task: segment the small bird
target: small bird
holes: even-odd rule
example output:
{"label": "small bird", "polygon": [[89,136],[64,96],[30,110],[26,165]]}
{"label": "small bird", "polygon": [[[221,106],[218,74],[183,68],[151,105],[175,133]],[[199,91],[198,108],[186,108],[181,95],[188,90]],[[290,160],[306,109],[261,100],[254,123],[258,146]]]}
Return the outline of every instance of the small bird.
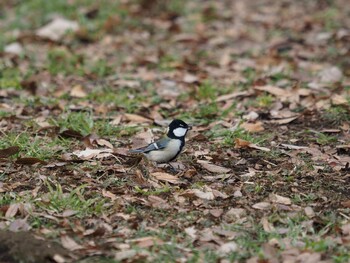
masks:
{"label": "small bird", "polygon": [[130,150],[131,153],[141,153],[145,155],[148,160],[158,163],[167,163],[175,159],[179,154],[183,148],[185,144],[185,137],[188,131],[193,128],[187,124],[183,120],[175,119],[169,124],[168,131],[165,137],[146,146],[136,149]]}

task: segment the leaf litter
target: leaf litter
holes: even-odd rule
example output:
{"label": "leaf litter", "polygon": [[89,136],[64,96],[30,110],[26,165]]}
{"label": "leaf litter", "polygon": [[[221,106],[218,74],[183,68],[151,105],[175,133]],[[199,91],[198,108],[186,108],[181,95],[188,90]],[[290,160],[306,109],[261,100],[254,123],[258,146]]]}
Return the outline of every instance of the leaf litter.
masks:
{"label": "leaf litter", "polygon": [[[37,21],[26,28],[10,26],[21,4],[4,4],[6,16],[1,16],[0,31],[4,32],[5,45],[0,57],[1,76],[0,83],[0,229],[5,229],[8,241],[18,236],[18,246],[7,247],[6,255],[28,258],[32,255],[36,263],[43,259],[37,252],[47,251],[45,255],[55,262],[73,262],[84,259],[131,261],[172,261],[225,262],[229,260],[237,262],[326,262],[336,258],[340,263],[349,261],[349,162],[349,64],[346,59],[349,52],[349,7],[344,0],[329,2],[271,2],[238,1],[198,3],[192,0],[177,6],[164,4],[159,1],[122,1],[118,7],[112,2],[80,6],[77,1],[70,1],[78,15],[72,16],[58,8],[39,21],[22,14],[24,21]],[[144,145],[162,136],[169,121],[174,118],[183,118],[195,125],[185,145],[185,152],[180,155],[173,171],[167,167],[157,167],[128,153],[128,149]],[[52,250],[37,244],[37,249],[25,245],[28,235],[34,234],[41,243],[52,244]],[[28,10],[27,14],[35,14],[36,10]],[[112,13],[104,18],[108,8]]]}

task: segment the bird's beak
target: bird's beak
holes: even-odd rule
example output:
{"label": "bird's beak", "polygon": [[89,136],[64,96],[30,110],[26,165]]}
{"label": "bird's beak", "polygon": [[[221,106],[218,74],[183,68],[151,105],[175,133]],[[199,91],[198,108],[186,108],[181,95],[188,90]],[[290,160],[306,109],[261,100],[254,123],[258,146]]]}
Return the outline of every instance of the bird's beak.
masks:
{"label": "bird's beak", "polygon": [[192,128],[192,126],[188,126],[188,130],[191,130]]}

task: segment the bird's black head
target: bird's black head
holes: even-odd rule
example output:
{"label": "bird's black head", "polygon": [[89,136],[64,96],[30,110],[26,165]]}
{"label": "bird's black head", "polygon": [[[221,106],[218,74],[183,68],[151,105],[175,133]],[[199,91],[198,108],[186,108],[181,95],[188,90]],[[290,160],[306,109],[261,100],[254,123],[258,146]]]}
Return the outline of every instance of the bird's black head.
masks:
{"label": "bird's black head", "polygon": [[168,137],[173,138],[179,139],[180,138],[184,138],[187,132],[187,131],[191,129],[191,126],[190,126],[183,121],[178,119],[174,119],[169,125],[168,132]]}

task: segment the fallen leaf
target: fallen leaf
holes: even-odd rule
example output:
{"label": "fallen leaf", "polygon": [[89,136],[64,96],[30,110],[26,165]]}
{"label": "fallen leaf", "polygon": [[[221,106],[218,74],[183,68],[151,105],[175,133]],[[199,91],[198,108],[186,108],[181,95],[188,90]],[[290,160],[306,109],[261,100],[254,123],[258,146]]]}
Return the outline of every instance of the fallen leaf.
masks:
{"label": "fallen leaf", "polygon": [[201,164],[202,167],[207,170],[214,173],[227,173],[232,170],[231,169],[216,165],[212,164],[207,161],[201,160],[197,160],[197,163]]}
{"label": "fallen leaf", "polygon": [[335,105],[348,105],[348,100],[347,100],[345,95],[334,94],[331,99],[332,104]]}
{"label": "fallen leaf", "polygon": [[235,140],[235,148],[239,149],[242,148],[251,148],[260,150],[268,152],[271,151],[269,148],[257,146],[257,145],[252,143],[248,141],[237,138]]}
{"label": "fallen leaf", "polygon": [[43,164],[47,164],[47,162],[37,158],[31,157],[25,157],[21,158],[17,158],[16,163],[16,164],[27,165],[33,165],[39,163]]}
{"label": "fallen leaf", "polygon": [[131,250],[126,250],[115,253],[114,259],[117,261],[122,261],[133,257],[137,255],[137,251],[134,249],[129,249]]}
{"label": "fallen leaf", "polygon": [[284,97],[289,96],[289,92],[288,90],[277,87],[275,86],[268,85],[264,86],[254,86],[253,88],[260,91],[264,91],[269,93],[275,96],[280,97]]}
{"label": "fallen leaf", "polygon": [[249,92],[245,91],[239,91],[241,92],[236,92],[232,93],[219,96],[216,100],[216,102],[226,101],[232,99],[242,96],[249,96],[250,94]]}
{"label": "fallen leaf", "polygon": [[281,146],[287,149],[299,150],[300,149],[306,149],[309,147],[301,146],[294,145],[288,144],[281,144]]}
{"label": "fallen leaf", "polygon": [[89,148],[82,151],[76,151],[72,153],[72,154],[76,156],[80,159],[85,160],[89,160],[94,158],[99,159],[108,157],[113,156],[113,150],[111,149],[89,149]]}
{"label": "fallen leaf", "polygon": [[185,233],[190,236],[193,240],[196,240],[197,238],[197,231],[193,225],[192,227],[188,227],[184,229]]}
{"label": "fallen leaf", "polygon": [[215,209],[213,209],[209,210],[209,213],[213,216],[217,218],[221,216],[223,213],[223,209],[219,208]]}
{"label": "fallen leaf", "polygon": [[20,150],[21,149],[17,146],[13,146],[3,149],[0,150],[0,158],[7,158],[19,152]]}
{"label": "fallen leaf", "polygon": [[271,204],[267,202],[261,202],[254,204],[252,207],[259,210],[267,210],[271,208]]}
{"label": "fallen leaf", "polygon": [[174,184],[180,184],[182,183],[180,179],[177,177],[168,173],[162,172],[153,172],[155,173],[151,173],[150,175],[160,181],[163,181],[168,182]]}
{"label": "fallen leaf", "polygon": [[186,74],[183,78],[183,80],[185,83],[189,83],[190,84],[194,83],[198,81],[198,77],[194,75],[190,74]]}
{"label": "fallen leaf", "polygon": [[130,114],[126,113],[123,115],[123,119],[132,123],[138,123],[136,124],[145,123],[153,123],[153,120],[149,119],[139,115],[134,114]]}
{"label": "fallen leaf", "polygon": [[15,217],[15,216],[19,210],[20,205],[17,203],[13,203],[12,205],[11,203],[7,210],[5,214],[6,219],[7,218],[10,218]]}
{"label": "fallen leaf", "polygon": [[43,27],[37,30],[36,33],[37,36],[49,39],[53,41],[57,41],[61,39],[67,31],[71,31],[73,32],[77,31],[79,27],[77,22],[58,17]]}
{"label": "fallen leaf", "polygon": [[270,123],[282,125],[287,124],[295,120],[301,116],[298,116],[300,115],[286,118],[276,119],[268,121],[268,123]]}
{"label": "fallen leaf", "polygon": [[241,124],[240,126],[244,129],[249,132],[259,132],[264,130],[263,123],[259,121],[259,122],[254,123],[250,123],[246,122]]}
{"label": "fallen leaf", "polygon": [[109,198],[113,201],[115,201],[117,198],[117,196],[111,192],[104,189],[102,189],[102,196]]}
{"label": "fallen leaf", "polygon": [[9,44],[4,47],[4,52],[10,54],[20,55],[24,52],[23,47],[20,43],[16,42]]}
{"label": "fallen leaf", "polygon": [[62,216],[63,217],[65,218],[68,217],[72,216],[78,213],[79,212],[71,209],[67,209],[63,211]]}
{"label": "fallen leaf", "polygon": [[87,95],[86,91],[85,91],[81,85],[77,85],[73,87],[70,91],[70,95],[71,97],[82,98],[86,97]]}
{"label": "fallen leaf", "polygon": [[233,222],[245,216],[246,216],[246,210],[242,208],[232,208],[228,211],[227,211],[224,217],[227,222]]}
{"label": "fallen leaf", "polygon": [[315,217],[315,213],[313,209],[309,206],[307,206],[307,208],[306,206],[304,210],[305,212],[305,213],[308,218],[312,218]]}
{"label": "fallen leaf", "polygon": [[62,131],[59,135],[65,138],[75,138],[79,140],[84,138],[84,136],[79,132],[71,129],[67,129],[67,130]]}
{"label": "fallen leaf", "polygon": [[342,202],[341,203],[341,204],[343,207],[350,208],[350,198],[349,200]]}
{"label": "fallen leaf", "polygon": [[62,235],[61,238],[61,243],[63,247],[71,251],[80,250],[78,249],[83,249],[83,246],[79,245],[75,240],[66,235]]}
{"label": "fallen leaf", "polygon": [[238,247],[238,246],[234,241],[230,241],[232,242],[225,243],[220,246],[218,250],[218,253],[222,256],[224,256],[235,251],[237,251]]}
{"label": "fallen leaf", "polygon": [[16,219],[10,223],[10,224],[8,229],[13,232],[23,231],[27,231],[31,229],[31,227],[28,223],[27,221],[28,215],[26,218],[22,219]]}
{"label": "fallen leaf", "polygon": [[147,237],[143,237],[135,239],[129,240],[126,242],[131,243],[132,243],[138,246],[138,247],[145,248],[151,247],[155,245],[162,245],[164,242],[158,238],[157,237],[149,236],[145,236]]}
{"label": "fallen leaf", "polygon": [[275,230],[274,226],[270,223],[266,217],[262,217],[260,222],[261,222],[262,225],[265,232],[270,233],[274,232]]}
{"label": "fallen leaf", "polygon": [[286,205],[290,205],[292,203],[290,198],[281,196],[276,194],[271,193],[269,196],[269,200],[274,203],[277,203]]}
{"label": "fallen leaf", "polygon": [[333,83],[338,82],[342,79],[343,75],[342,71],[337,67],[333,66],[332,67],[326,68],[320,72],[318,73],[321,82],[324,83]]}
{"label": "fallen leaf", "polygon": [[214,200],[215,198],[215,197],[212,191],[207,191],[205,192],[198,189],[192,189],[192,193],[196,196],[202,199],[209,200]]}
{"label": "fallen leaf", "polygon": [[112,144],[108,141],[104,139],[96,139],[96,143],[101,146],[104,146],[109,148],[112,149],[114,148]]}

